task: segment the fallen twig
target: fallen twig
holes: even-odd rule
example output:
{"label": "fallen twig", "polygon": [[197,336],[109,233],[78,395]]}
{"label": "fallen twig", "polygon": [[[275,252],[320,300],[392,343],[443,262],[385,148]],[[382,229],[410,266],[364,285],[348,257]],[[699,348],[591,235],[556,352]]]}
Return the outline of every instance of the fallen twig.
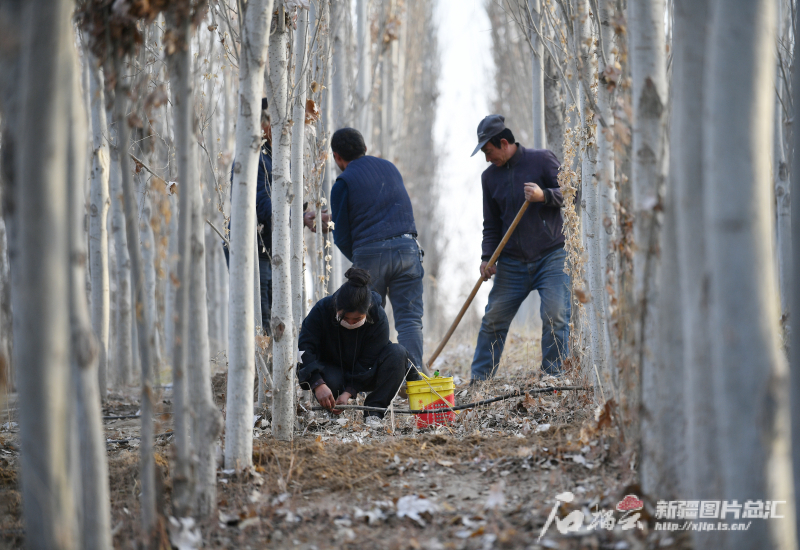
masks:
{"label": "fallen twig", "polygon": [[[397,414],[419,414],[448,412],[469,409],[488,404],[517,397],[523,397],[527,394],[531,394],[546,393],[560,391],[587,391],[593,388],[577,386],[556,386],[558,387],[535,388],[520,390],[500,396],[462,405],[451,407],[420,410],[413,410],[409,409],[401,410],[393,410]],[[389,408],[372,407],[356,405],[337,405],[336,410],[359,410],[379,412],[386,412]],[[326,411],[329,409],[319,406],[311,408],[315,411]]]}

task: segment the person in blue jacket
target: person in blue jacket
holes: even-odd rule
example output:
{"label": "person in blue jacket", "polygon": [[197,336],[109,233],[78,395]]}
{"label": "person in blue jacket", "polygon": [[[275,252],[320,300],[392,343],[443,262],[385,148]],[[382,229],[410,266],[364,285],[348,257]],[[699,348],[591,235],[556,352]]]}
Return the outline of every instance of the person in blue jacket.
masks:
{"label": "person in blue jacket", "polygon": [[410,360],[417,367],[422,368],[423,341],[422,332],[423,298],[423,283],[422,250],[418,242],[412,205],[401,175],[395,165],[388,160],[366,155],[367,150],[362,135],[354,128],[341,128],[332,135],[331,144],[334,160],[341,172],[331,190],[331,218],[333,222],[334,242],[344,255],[357,267],[367,270],[372,278],[371,287],[381,296],[381,305],[385,307],[387,295],[392,304],[398,343],[406,349]]}

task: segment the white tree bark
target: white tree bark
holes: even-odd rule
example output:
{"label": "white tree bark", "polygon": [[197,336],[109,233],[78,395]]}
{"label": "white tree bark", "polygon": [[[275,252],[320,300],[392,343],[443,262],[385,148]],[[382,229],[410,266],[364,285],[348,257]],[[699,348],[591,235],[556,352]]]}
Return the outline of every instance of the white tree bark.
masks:
{"label": "white tree bark", "polygon": [[20,254],[17,277],[13,282],[19,308],[15,309],[14,363],[26,367],[18,369],[22,461],[21,465],[23,515],[27,547],[39,549],[76,549],[74,494],[67,461],[70,430],[69,379],[69,280],[68,261],[67,148],[73,129],[69,127],[70,95],[74,65],[74,46],[71,22],[73,4],[67,0],[55,2],[31,1],[25,6],[23,24],[20,136],[16,153],[17,200]]}
{"label": "white tree bark", "polygon": [[656,327],[658,296],[656,282],[659,228],[656,213],[666,173],[666,104],[667,96],[664,21],[664,0],[645,0],[629,4],[631,74],[633,79],[632,98],[634,112],[632,146],[632,195],[635,218],[634,228],[635,250],[633,259],[635,344],[634,349],[634,361],[640,370],[642,411],[640,429],[643,447],[641,477],[644,490],[656,495],[664,465],[661,461],[658,420],[665,404],[661,402],[658,387],[662,374],[659,369]]}
{"label": "white tree bark", "polygon": [[[382,158],[392,161],[394,157],[393,146],[395,116],[395,89],[394,60],[397,54],[398,40],[391,37],[388,43],[383,42],[384,38],[380,36],[382,51],[381,70],[381,104],[380,153]],[[384,5],[384,25],[388,26],[396,15],[396,0],[388,0]]]}
{"label": "white tree bark", "polygon": [[595,231],[598,236],[599,248],[599,269],[601,298],[596,305],[600,309],[598,317],[603,342],[605,370],[600,374],[607,392],[609,388],[619,404],[619,400],[616,389],[619,379],[612,351],[611,329],[609,320],[612,313],[611,297],[608,288],[615,296],[618,292],[618,277],[616,273],[616,256],[614,244],[617,237],[617,207],[614,148],[611,139],[614,135],[614,90],[617,84],[612,76],[606,77],[607,68],[614,67],[615,59],[613,52],[614,31],[613,22],[614,9],[613,0],[599,0],[600,42],[602,49],[599,57],[597,103],[600,114],[609,126],[597,134],[598,152],[598,161],[596,170],[598,175],[598,208]]}
{"label": "white tree bark", "polygon": [[352,125],[352,119],[350,101],[352,95],[350,91],[351,79],[348,69],[349,52],[347,50],[348,39],[352,31],[350,16],[350,0],[339,0],[331,3],[331,20],[333,37],[332,50],[331,54],[333,59],[333,73],[331,79],[331,92],[333,96],[333,122],[335,129]]}
{"label": "white tree bark", "polygon": [[305,146],[305,108],[307,92],[307,62],[309,15],[308,10],[298,7],[298,12],[293,51],[295,72],[294,73],[294,92],[292,114],[293,123],[291,159],[291,174],[293,201],[291,207],[291,274],[292,308],[294,324],[298,331],[302,321],[304,285],[304,230],[303,219]]}
{"label": "white tree bark", "polygon": [[[679,298],[683,316],[683,355],[682,390],[685,394],[687,463],[686,468],[685,498],[695,500],[717,499],[722,492],[717,443],[717,428],[714,405],[717,388],[713,380],[708,335],[712,334],[708,298],[707,243],[705,237],[704,211],[706,182],[703,170],[704,142],[702,128],[704,98],[706,94],[703,77],[706,54],[706,43],[711,0],[676,0],[674,13],[671,130],[670,179],[675,191],[676,220],[681,291]],[[719,532],[693,531],[692,535],[696,548],[722,548]]]}
{"label": "white tree bark", "polygon": [[[588,0],[576,0],[573,5],[576,16],[574,22],[575,44],[578,49],[575,53],[579,74],[579,95],[580,126],[583,130],[581,168],[581,230],[584,244],[586,248],[586,273],[587,285],[591,298],[586,305],[586,328],[590,352],[588,370],[587,374],[595,380],[595,385],[603,383],[597,378],[596,373],[605,372],[603,340],[602,335],[602,306],[605,292],[600,265],[601,252],[599,235],[597,231],[598,221],[598,183],[596,177],[598,148],[595,127],[597,123],[596,116],[590,106],[593,92],[591,88],[596,76],[595,42]],[[595,391],[596,398],[602,395],[602,391]]]}
{"label": "white tree bark", "polygon": [[356,127],[362,134],[369,150],[371,144],[372,133],[371,122],[371,73],[372,69],[371,60],[371,46],[369,12],[369,0],[356,0],[357,10],[357,41],[358,51],[357,100]]}
{"label": "white tree bark", "polygon": [[773,64],[764,60],[771,60],[775,46],[775,0],[737,1],[713,1],[705,79],[704,128],[704,176],[706,180],[705,213],[708,250],[711,323],[719,337],[710,339],[712,373],[719,392],[715,401],[722,483],[721,499],[744,499],[753,494],[765,500],[788,501],[783,514],[788,519],[754,523],[748,531],[723,534],[723,546],[734,550],[748,548],[796,548],[796,544],[789,449],[788,369],[779,343],[779,316],[773,248],[774,230],[771,203],[770,159],[773,136]]}
{"label": "white tree bark", "polygon": [[271,40],[269,55],[270,69],[266,84],[271,91],[270,111],[273,128],[272,230],[272,275],[273,291],[272,296],[271,329],[273,345],[273,373],[272,434],[277,439],[287,441],[293,438],[295,408],[295,330],[292,312],[291,260],[290,208],[293,199],[290,172],[291,146],[291,119],[288,93],[289,71],[288,46],[288,28],[284,22],[285,6],[283,0],[279,0],[277,29]]}
{"label": "white tree bark", "polygon": [[162,358],[156,296],[157,285],[156,270],[155,266],[157,250],[155,238],[151,223],[152,213],[152,201],[146,180],[142,177],[137,177],[141,182],[141,192],[142,202],[139,222],[145,287],[144,292],[145,301],[144,306],[148,311],[148,317],[154,320],[154,324],[147,327],[147,337],[152,343],[152,364],[153,378],[158,384],[160,381]]}
{"label": "white tree bark", "polygon": [[[776,235],[778,270],[781,312],[784,323],[790,319],[792,247],[791,214],[791,204],[789,176],[784,150],[783,105],[785,101],[783,90],[781,61],[777,61],[773,76],[775,80],[774,84],[776,93],[774,99],[774,135],[772,172],[773,176],[776,205]],[[777,37],[779,45],[783,35],[784,17],[783,0],[777,0],[776,20],[777,24]]]}
{"label": "white tree bark", "polygon": [[[794,161],[792,166],[791,183],[791,196],[792,232],[793,236],[792,245],[792,258],[791,309],[796,312],[800,312],[800,291],[796,290],[797,284],[800,280],[796,274],[800,273],[800,162]],[[794,487],[794,501],[796,518],[800,507],[800,422],[792,421],[792,444]],[[791,417],[795,419],[800,418],[800,377],[791,374]],[[800,330],[795,330],[791,333],[791,373],[800,373]],[[800,70],[795,67],[792,77],[792,96],[794,105],[800,105]],[[797,153],[800,149],[800,132],[795,129],[793,133],[793,144],[796,158]],[[800,41],[795,39],[794,44],[793,59],[800,60]],[[797,29],[800,22],[800,11],[795,10],[794,28]]]}
{"label": "white tree bark", "polygon": [[256,222],[255,208],[257,165],[261,141],[260,116],[261,90],[263,86],[268,34],[273,4],[273,0],[249,0],[244,18],[241,53],[239,61],[239,104],[237,117],[231,214],[230,287],[227,406],[225,433],[225,467],[239,470],[252,466],[252,429],[254,362],[255,355],[252,282],[256,248],[254,227]]}
{"label": "white tree bark", "polygon": [[91,309],[92,325],[99,344],[99,356],[98,373],[100,397],[104,400],[107,392],[110,306],[110,289],[108,265],[108,244],[107,221],[110,203],[109,186],[109,146],[103,134],[107,129],[103,79],[97,60],[87,52],[87,64],[89,72],[92,137],[92,156],[89,230],[91,287],[92,291]]}
{"label": "white tree bark", "polygon": [[[206,303],[207,288],[206,284],[204,230],[206,226],[200,186],[190,185],[192,220],[190,242],[190,302],[188,322],[189,366],[187,372],[189,376],[189,393],[193,410],[192,421],[192,440],[196,458],[194,476],[194,512],[203,517],[209,517],[216,509],[216,451],[223,424],[223,419],[213,400],[213,394],[208,332],[208,313]],[[189,159],[196,159],[194,140],[189,139]]]}
{"label": "white tree bark", "polygon": [[150,318],[150,313],[145,306],[145,283],[137,217],[136,198],[132,172],[128,155],[130,136],[126,115],[127,109],[127,93],[123,86],[121,71],[122,63],[120,59],[115,59],[115,68],[117,72],[115,96],[115,120],[118,132],[118,151],[125,215],[125,227],[135,294],[135,312],[144,312],[135,316],[137,331],[138,346],[141,365],[141,424],[140,463],[142,526],[144,533],[151,534],[156,523],[155,465],[153,453],[154,431],[152,420],[153,409],[151,371],[153,343],[148,336],[148,327],[155,325],[155,319]]}
{"label": "white tree bark", "polygon": [[[195,200],[193,196],[199,191],[196,168],[193,95],[191,37],[189,16],[174,16],[181,21],[172,21],[172,28],[179,46],[168,57],[173,104],[174,126],[179,185],[178,259],[174,319],[173,378],[173,405],[175,440],[175,462],[173,476],[173,506],[178,517],[191,514],[194,483],[191,465],[192,447],[189,438],[190,413],[188,383],[188,357],[190,353],[189,343],[190,273],[198,270],[204,272],[205,266],[191,265],[190,234]],[[195,339],[205,339],[206,352],[200,363],[208,362],[207,343],[207,321],[202,334],[195,335]],[[198,306],[205,306],[205,291]]]}
{"label": "white tree bark", "polygon": [[[532,28],[530,32],[530,38],[533,49],[531,57],[533,101],[533,124],[531,132],[532,142],[532,147],[536,149],[543,149],[547,147],[545,124],[544,68],[544,51],[543,44],[537,33]],[[541,32],[543,28],[541,14],[541,0],[528,0],[528,8],[534,24]]]}
{"label": "white tree bark", "polygon": [[[117,134],[117,124],[109,124],[110,162],[109,184],[111,193],[111,231],[114,238],[117,278],[116,336],[115,355],[116,383],[123,384],[131,383],[133,379],[133,331],[132,322],[130,257],[127,247],[127,241],[124,218],[118,143]],[[107,390],[101,385],[101,395]],[[109,118],[113,120],[113,114]]]}
{"label": "white tree bark", "polygon": [[[86,265],[87,261],[84,227],[84,211],[85,151],[82,146],[86,131],[84,111],[75,58],[72,89],[66,92],[71,96],[70,117],[71,139],[67,142],[69,159],[69,188],[68,192],[70,257],[70,320],[72,332],[72,344],[71,357],[74,368],[76,395],[76,421],[79,443],[77,447],[79,456],[81,504],[79,518],[81,548],[89,550],[111,550],[112,546],[108,471],[98,372],[100,360],[104,355],[97,330],[91,326],[95,311],[90,315],[85,288]],[[102,134],[106,127],[102,92],[103,86],[95,60],[89,57],[90,88],[100,96],[92,96],[93,155],[90,218],[91,243],[94,251],[101,247],[94,241],[100,232],[105,235],[106,216],[99,213],[108,209],[107,169],[108,165],[108,148],[97,144],[105,140]],[[102,256],[102,263],[92,256],[92,266],[105,272],[103,277],[93,277],[93,310],[97,305],[97,299],[104,302],[106,346],[108,334],[108,294],[107,239],[103,239],[106,245],[105,250],[96,252]],[[96,281],[104,285],[102,296],[98,296]],[[102,218],[102,226],[97,229],[95,217]]]}

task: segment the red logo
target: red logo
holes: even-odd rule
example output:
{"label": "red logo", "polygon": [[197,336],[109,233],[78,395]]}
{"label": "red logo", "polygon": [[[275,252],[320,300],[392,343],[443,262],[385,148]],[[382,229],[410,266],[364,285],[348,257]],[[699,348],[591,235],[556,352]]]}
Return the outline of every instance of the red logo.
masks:
{"label": "red logo", "polygon": [[634,495],[626,495],[624,499],[617,504],[616,509],[621,512],[624,512],[643,509],[644,505],[643,501],[639,499]]}

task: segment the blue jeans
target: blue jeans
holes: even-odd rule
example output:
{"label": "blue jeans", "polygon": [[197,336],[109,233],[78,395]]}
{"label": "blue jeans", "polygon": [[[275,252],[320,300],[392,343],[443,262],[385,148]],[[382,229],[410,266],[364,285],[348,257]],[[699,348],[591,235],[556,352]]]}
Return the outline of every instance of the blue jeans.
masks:
{"label": "blue jeans", "polygon": [[543,325],[542,344],[542,368],[545,373],[553,375],[561,374],[561,361],[568,355],[569,325],[571,313],[570,296],[570,277],[564,271],[566,253],[562,247],[535,262],[527,263],[504,256],[500,257],[480,330],[471,368],[473,379],[484,380],[494,376],[501,357],[510,324],[522,303],[532,290],[538,290],[541,300],[540,313]]}
{"label": "blue jeans", "polygon": [[[260,284],[260,297],[262,324],[262,328],[267,335],[271,334],[270,322],[271,316],[272,290],[272,272],[270,259],[266,257],[261,257],[259,254],[258,260]],[[229,252],[227,247],[223,242],[223,249],[226,261],[229,268]]]}
{"label": "blue jeans", "polygon": [[382,304],[385,308],[387,295],[392,303],[395,325],[398,335],[398,342],[408,351],[409,359],[418,367],[422,365],[423,342],[422,329],[423,301],[423,278],[424,272],[421,260],[421,250],[415,240],[408,238],[397,238],[360,245],[353,253],[353,265],[370,272],[372,279],[371,287],[382,296]]}

